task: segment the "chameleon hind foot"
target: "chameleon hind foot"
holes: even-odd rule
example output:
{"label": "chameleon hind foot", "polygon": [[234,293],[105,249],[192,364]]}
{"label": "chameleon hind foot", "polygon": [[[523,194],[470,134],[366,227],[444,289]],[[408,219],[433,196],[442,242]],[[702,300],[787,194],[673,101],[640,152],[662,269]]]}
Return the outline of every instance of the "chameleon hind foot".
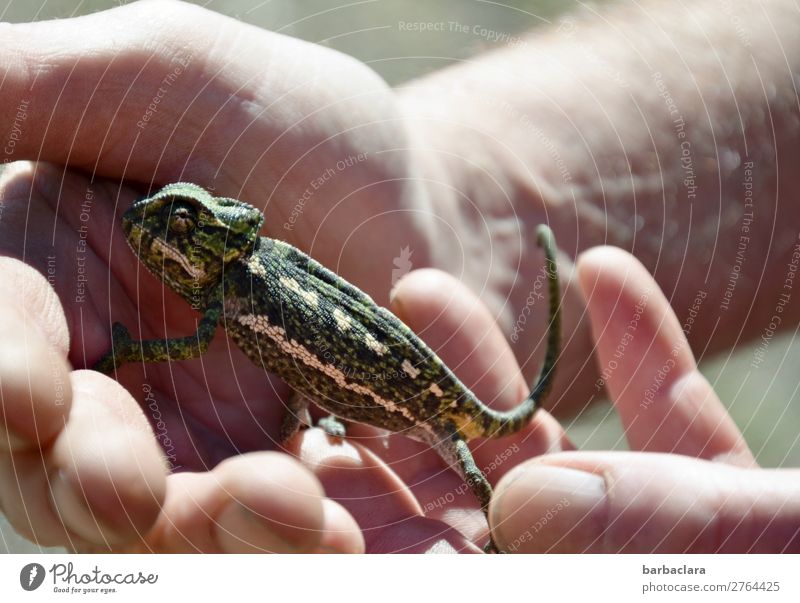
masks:
{"label": "chameleon hind foot", "polygon": [[[281,442],[286,442],[294,436],[303,426],[308,427],[313,425],[309,411],[309,406],[311,402],[306,396],[298,392],[293,392],[286,404],[286,411],[283,417],[280,434]],[[338,438],[343,438],[346,434],[346,428],[344,423],[332,415],[330,415],[319,420],[316,426],[324,430],[328,435]]]}

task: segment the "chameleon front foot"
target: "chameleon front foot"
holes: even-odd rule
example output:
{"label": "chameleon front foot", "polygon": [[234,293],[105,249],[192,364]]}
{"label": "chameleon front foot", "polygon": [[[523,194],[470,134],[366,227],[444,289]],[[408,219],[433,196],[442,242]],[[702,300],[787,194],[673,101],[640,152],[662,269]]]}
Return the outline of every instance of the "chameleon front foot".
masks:
{"label": "chameleon front foot", "polygon": [[112,344],[111,348],[91,369],[102,373],[109,374],[121,365],[128,361],[130,356],[133,351],[133,340],[128,329],[122,324],[117,322],[113,324],[112,331]]}
{"label": "chameleon front foot", "polygon": [[298,392],[293,392],[288,400],[286,410],[283,417],[280,433],[280,439],[281,443],[285,444],[304,426],[310,426],[312,423],[308,408],[310,402],[304,395]]}

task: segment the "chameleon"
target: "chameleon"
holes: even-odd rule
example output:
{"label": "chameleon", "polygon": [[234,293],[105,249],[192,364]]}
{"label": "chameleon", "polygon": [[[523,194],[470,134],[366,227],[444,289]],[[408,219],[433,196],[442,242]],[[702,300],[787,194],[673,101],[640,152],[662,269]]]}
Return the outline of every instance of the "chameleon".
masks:
{"label": "chameleon", "polygon": [[[135,341],[124,324],[113,324],[111,349],[92,368],[109,374],[124,363],[176,361],[198,357],[205,353],[219,325],[254,364],[284,380],[293,389],[281,427],[281,440],[289,440],[302,425],[312,402],[332,415],[318,422],[331,436],[344,436],[342,420],[367,424],[401,434],[431,446],[467,483],[486,514],[492,494],[491,485],[476,464],[467,443],[474,438],[501,437],[515,433],[528,423],[552,386],[560,344],[560,311],[555,239],[549,227],[542,225],[537,228],[537,242],[544,250],[549,293],[549,323],[546,354],[529,396],[510,412],[495,411],[480,401],[409,327],[387,309],[376,304],[371,297],[287,242],[258,235],[265,218],[257,208],[239,200],[216,196],[200,186],[182,182],[170,184],[133,204],[122,216],[122,231],[141,264],[202,313],[195,333],[185,337]],[[497,552],[491,536],[485,550]]]}

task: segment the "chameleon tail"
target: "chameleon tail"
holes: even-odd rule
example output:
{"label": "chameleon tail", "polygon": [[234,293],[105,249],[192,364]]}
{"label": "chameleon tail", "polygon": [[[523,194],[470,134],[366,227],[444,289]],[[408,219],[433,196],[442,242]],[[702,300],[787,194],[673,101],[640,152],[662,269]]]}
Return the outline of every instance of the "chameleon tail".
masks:
{"label": "chameleon tail", "polygon": [[507,412],[484,412],[484,431],[487,437],[501,437],[515,433],[527,424],[550,390],[556,373],[556,360],[560,353],[561,330],[560,288],[556,265],[556,247],[554,235],[548,226],[540,225],[537,229],[537,244],[544,249],[546,268],[548,279],[549,313],[549,326],[546,355],[538,376],[527,398],[514,410]]}

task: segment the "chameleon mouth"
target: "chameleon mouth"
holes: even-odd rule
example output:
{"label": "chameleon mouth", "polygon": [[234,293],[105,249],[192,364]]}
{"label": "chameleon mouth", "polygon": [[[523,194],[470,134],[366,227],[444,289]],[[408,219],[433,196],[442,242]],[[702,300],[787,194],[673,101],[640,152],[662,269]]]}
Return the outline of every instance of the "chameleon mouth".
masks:
{"label": "chameleon mouth", "polygon": [[175,248],[162,239],[158,238],[153,238],[151,245],[152,249],[160,251],[162,256],[166,260],[171,260],[178,264],[187,275],[194,279],[199,280],[205,277],[205,272],[202,268],[192,265],[188,258]]}

